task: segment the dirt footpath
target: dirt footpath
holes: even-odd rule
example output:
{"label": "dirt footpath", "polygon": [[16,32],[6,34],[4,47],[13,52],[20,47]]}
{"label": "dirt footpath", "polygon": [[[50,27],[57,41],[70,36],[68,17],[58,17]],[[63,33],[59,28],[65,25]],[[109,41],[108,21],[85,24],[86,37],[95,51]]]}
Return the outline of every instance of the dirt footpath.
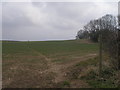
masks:
{"label": "dirt footpath", "polygon": [[67,76],[67,72],[69,71],[69,67],[72,67],[73,65],[77,65],[76,64],[81,62],[82,61],[89,60],[87,59],[93,58],[98,54],[90,54],[83,56],[79,57],[75,57],[74,60],[71,61],[71,62],[63,64],[58,64],[54,62],[51,61],[53,60],[49,58],[44,55],[43,55],[38,52],[38,53],[44,57],[48,63],[49,68],[42,73],[51,73],[49,72],[55,73],[55,76],[53,82],[55,84],[59,87],[60,86],[56,84],[60,84],[66,82],[64,81],[69,81],[70,84],[71,85],[66,87],[65,85],[66,88],[70,87],[71,88],[85,88],[90,86],[85,82],[81,80],[69,80]]}
{"label": "dirt footpath", "polygon": [[[54,62],[52,61],[53,59],[46,56],[36,51],[33,51],[33,53],[37,54],[37,56],[23,55],[19,54],[14,56],[15,57],[8,55],[3,57],[6,57],[3,60],[3,71],[4,69],[3,76],[3,89],[4,87],[7,88],[58,88],[56,87],[65,88],[85,88],[90,86],[84,81],[75,79],[71,79],[67,76],[67,72],[70,71],[70,67],[71,67],[82,61],[87,60],[91,58],[97,57],[96,56],[96,54],[90,54],[83,56],[78,57],[74,57],[73,60],[63,64]],[[10,58],[11,57],[13,58]]]}

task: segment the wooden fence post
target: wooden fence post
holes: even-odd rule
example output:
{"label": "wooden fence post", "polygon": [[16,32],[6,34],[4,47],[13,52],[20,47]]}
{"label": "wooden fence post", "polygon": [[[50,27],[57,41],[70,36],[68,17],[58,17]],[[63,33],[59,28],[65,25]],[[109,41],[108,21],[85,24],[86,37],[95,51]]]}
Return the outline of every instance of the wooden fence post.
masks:
{"label": "wooden fence post", "polygon": [[102,75],[102,34],[100,32],[99,39],[99,77],[103,76]]}
{"label": "wooden fence post", "polygon": [[118,70],[120,70],[120,0],[118,3],[118,43],[117,41],[118,45]]}

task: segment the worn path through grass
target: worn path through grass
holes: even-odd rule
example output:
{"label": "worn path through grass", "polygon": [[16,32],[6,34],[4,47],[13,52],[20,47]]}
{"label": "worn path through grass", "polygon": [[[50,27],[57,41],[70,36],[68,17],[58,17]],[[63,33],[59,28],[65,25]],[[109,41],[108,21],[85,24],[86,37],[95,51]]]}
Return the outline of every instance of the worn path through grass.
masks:
{"label": "worn path through grass", "polygon": [[[69,71],[68,68],[74,65],[76,65],[76,64],[81,62],[82,61],[83,61],[96,57],[97,54],[95,53],[82,56],[78,57],[75,57],[74,60],[71,61],[67,63],[63,64],[64,63],[60,64],[59,62],[59,64],[55,62],[52,61],[52,58],[49,58],[46,56],[37,51],[33,50],[33,52],[37,53],[39,55],[44,57],[47,62],[48,66],[50,67],[41,73],[54,73],[55,75],[53,82],[56,84],[63,82],[68,80],[66,76],[66,73]],[[69,82],[71,83],[70,84],[71,86],[69,87],[74,87],[75,88],[77,84],[77,88],[79,85],[79,88],[85,87],[85,86],[89,87],[87,83],[85,81],[81,80],[73,80]]]}
{"label": "worn path through grass", "polygon": [[91,43],[79,43],[79,41],[48,41],[44,42],[29,42],[29,46],[27,42],[3,42],[3,87],[7,87],[11,88],[13,87],[18,88],[22,87],[23,88],[36,88],[57,87],[85,87],[83,88],[88,87],[90,86],[84,81],[82,80],[72,80],[65,74],[70,71],[70,67],[71,67],[76,64],[89,59],[96,57],[98,49],[97,44]]}

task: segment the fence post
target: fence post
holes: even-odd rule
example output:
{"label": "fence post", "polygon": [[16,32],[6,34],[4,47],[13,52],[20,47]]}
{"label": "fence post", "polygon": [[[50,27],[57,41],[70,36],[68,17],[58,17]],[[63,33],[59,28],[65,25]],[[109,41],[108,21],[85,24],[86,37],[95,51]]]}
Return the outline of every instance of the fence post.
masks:
{"label": "fence post", "polygon": [[102,34],[100,32],[99,39],[99,77],[103,76],[102,75]]}
{"label": "fence post", "polygon": [[118,45],[118,68],[120,71],[120,0],[118,3],[118,43],[117,41]]}
{"label": "fence post", "polygon": [[120,70],[120,30],[118,28],[118,70]]}

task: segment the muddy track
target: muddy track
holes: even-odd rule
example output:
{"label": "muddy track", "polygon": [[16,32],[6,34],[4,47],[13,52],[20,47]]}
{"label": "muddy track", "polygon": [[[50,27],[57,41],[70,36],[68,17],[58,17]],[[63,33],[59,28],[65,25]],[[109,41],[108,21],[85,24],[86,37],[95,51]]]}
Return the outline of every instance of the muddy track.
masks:
{"label": "muddy track", "polygon": [[[64,63],[59,63],[53,62],[54,58],[50,58],[43,54],[31,48],[32,53],[36,54],[35,56],[27,55],[29,56],[23,55],[19,55],[19,54],[15,56],[15,60],[6,60],[9,62],[5,62],[3,63],[8,63],[12,61],[12,65],[8,68],[9,70],[9,74],[13,76],[8,77],[8,76],[5,77],[3,83],[4,81],[3,87],[21,87],[31,87],[31,85],[35,85],[32,87],[40,87],[38,88],[45,87],[60,87],[61,89],[61,86],[57,86],[60,84],[64,82],[64,81],[69,81],[69,82],[70,83],[70,87],[77,88],[75,87],[79,88],[84,87],[88,87],[87,83],[82,80],[76,80],[78,79],[73,80],[69,80],[69,76],[67,76],[67,72],[71,71],[71,67],[82,61],[88,60],[88,59],[96,57],[96,54],[90,54],[82,56],[74,57],[71,58],[73,59]],[[40,60],[40,63],[39,61],[35,63],[30,63],[30,67],[27,66],[29,66],[27,62],[25,64],[24,60],[28,60],[29,62],[29,58],[31,61],[31,59],[36,60]],[[16,58],[18,58],[17,62],[15,62]],[[41,64],[44,60],[45,64]],[[31,81],[30,85],[29,83],[28,85],[28,81]],[[43,65],[42,68],[37,66],[40,66]],[[2,73],[5,75],[6,75],[6,72]],[[30,74],[28,78],[28,75],[27,77],[25,76],[29,74]],[[42,86],[41,83],[41,82],[43,82]],[[60,58],[59,56],[58,59]],[[20,80],[18,79],[21,78]],[[22,80],[21,82],[19,81]],[[20,57],[20,61],[19,59]],[[7,72],[8,74],[8,71]],[[13,72],[15,73],[12,73]]]}
{"label": "muddy track", "polygon": [[[75,57],[74,60],[71,61],[71,62],[64,64],[58,64],[54,62],[52,62],[52,59],[47,57],[47,56],[44,55],[39,52],[35,51],[34,52],[36,53],[43,57],[44,57],[48,64],[49,68],[47,70],[43,71],[43,73],[47,73],[52,72],[56,74],[54,81],[56,83],[58,83],[66,80],[66,73],[68,70],[67,71],[68,67],[70,67],[82,61],[88,60],[89,58],[93,58],[98,54],[90,54],[83,56],[79,57]],[[79,80],[77,81],[83,83],[83,81]],[[74,85],[75,84],[73,80],[72,84]]]}

